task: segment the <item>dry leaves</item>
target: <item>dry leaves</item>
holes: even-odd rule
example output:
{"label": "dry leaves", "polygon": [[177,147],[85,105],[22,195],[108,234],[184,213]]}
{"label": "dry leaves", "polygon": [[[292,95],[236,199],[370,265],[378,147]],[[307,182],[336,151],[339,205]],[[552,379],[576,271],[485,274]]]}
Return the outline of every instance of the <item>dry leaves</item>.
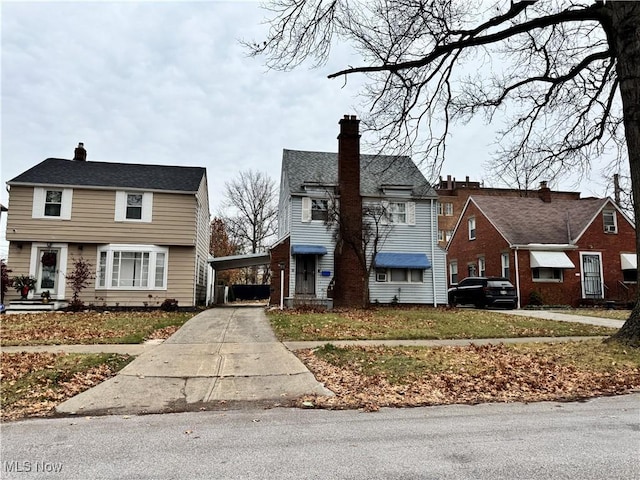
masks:
{"label": "dry leaves", "polygon": [[[367,373],[367,366],[360,362],[354,362],[338,367],[318,357],[313,350],[298,351],[297,355],[314,374],[318,380],[335,393],[335,397],[307,397],[300,399],[300,406],[304,402],[313,402],[316,406],[324,408],[361,408],[367,411],[375,411],[381,407],[402,407],[453,404],[472,404],[488,402],[523,402],[561,400],[575,400],[583,398],[624,393],[640,388],[640,366],[623,365],[607,369],[590,369],[567,364],[547,354],[532,352],[517,353],[503,345],[471,346],[464,347],[442,347],[441,352],[455,357],[455,365],[440,371],[427,371],[408,376],[401,382],[391,382],[384,373]],[[379,354],[389,354],[389,350],[382,347],[348,347],[375,358]]]}
{"label": "dry leaves", "polygon": [[83,362],[88,356],[59,353],[1,353],[0,380],[2,384],[2,420],[14,420],[27,417],[49,416],[53,414],[55,406],[72,397],[100,383],[114,375],[129,358],[123,355],[105,355],[108,361],[83,367]]}

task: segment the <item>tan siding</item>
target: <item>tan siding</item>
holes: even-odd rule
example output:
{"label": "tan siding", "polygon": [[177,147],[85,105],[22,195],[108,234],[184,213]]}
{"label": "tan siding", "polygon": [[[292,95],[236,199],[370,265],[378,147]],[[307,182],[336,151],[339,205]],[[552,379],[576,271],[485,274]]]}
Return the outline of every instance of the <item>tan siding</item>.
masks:
{"label": "tan siding", "polygon": [[33,188],[13,186],[11,190],[7,222],[7,241],[43,241],[48,242],[123,243],[167,245],[194,245],[196,241],[196,199],[194,195],[188,195],[153,192],[153,218],[151,223],[135,222],[115,222],[115,191],[79,189],[74,189],[71,220],[32,219]]}
{"label": "tan siding", "polygon": [[[194,291],[195,247],[169,247],[168,258],[169,262],[168,267],[167,290],[134,290],[130,291],[122,290],[95,289],[96,283],[97,244],[69,244],[68,249],[68,257],[65,272],[72,272],[74,260],[81,256],[89,263],[92,274],[90,285],[82,291],[80,298],[88,306],[113,306],[130,307],[159,306],[167,298],[177,299],[179,306],[184,307],[194,306]],[[8,268],[12,269],[11,276],[34,273],[29,271],[30,266],[31,246],[29,242],[22,243],[22,248],[18,248],[18,242],[11,242],[7,262]],[[11,288],[7,293],[5,300],[7,304],[12,300],[18,300],[20,296]],[[72,289],[66,284],[65,289],[65,299],[70,300],[72,296]]]}

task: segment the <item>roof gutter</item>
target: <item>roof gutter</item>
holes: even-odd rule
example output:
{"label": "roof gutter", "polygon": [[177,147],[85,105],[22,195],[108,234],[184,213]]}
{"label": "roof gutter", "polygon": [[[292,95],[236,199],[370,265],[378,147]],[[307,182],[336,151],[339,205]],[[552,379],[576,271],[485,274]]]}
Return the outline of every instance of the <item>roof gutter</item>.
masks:
{"label": "roof gutter", "polygon": [[531,243],[529,244],[513,244],[509,247],[516,250],[543,251],[556,251],[573,250],[577,250],[578,246],[574,244],[539,244]]}

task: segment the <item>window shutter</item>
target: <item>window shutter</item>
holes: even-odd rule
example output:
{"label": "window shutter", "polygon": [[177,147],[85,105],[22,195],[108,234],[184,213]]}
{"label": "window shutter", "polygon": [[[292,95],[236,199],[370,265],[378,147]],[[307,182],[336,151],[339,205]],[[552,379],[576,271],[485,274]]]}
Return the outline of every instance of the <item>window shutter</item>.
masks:
{"label": "window shutter", "polygon": [[142,205],[142,222],[152,222],[153,198],[153,192],[147,192],[143,194]]}
{"label": "window shutter", "polygon": [[45,192],[43,188],[39,187],[35,187],[34,190],[33,195],[32,218],[43,218],[44,216]]}
{"label": "window shutter", "polygon": [[301,221],[304,222],[310,222],[311,220],[311,198],[309,197],[303,197],[302,200],[302,204]]}
{"label": "window shutter", "polygon": [[115,199],[115,221],[125,221],[126,203],[126,192],[121,191],[117,191]]}
{"label": "window shutter", "polygon": [[406,206],[407,224],[411,225],[415,225],[415,203],[413,202],[408,202],[407,201]]}
{"label": "window shutter", "polygon": [[65,188],[67,189],[63,189],[62,196],[61,213],[60,218],[64,220],[71,220],[72,203],[73,189]]}

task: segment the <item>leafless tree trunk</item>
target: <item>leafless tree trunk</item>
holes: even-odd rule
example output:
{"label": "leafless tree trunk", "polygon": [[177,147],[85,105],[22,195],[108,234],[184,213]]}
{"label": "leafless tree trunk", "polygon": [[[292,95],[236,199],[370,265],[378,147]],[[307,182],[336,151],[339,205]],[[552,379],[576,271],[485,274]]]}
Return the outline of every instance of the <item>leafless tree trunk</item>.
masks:
{"label": "leafless tree trunk", "polygon": [[[227,231],[232,243],[241,246],[244,253],[257,253],[265,251],[271,242],[275,239],[277,215],[276,190],[274,181],[264,173],[250,170],[241,172],[234,180],[225,183],[225,200],[222,206],[223,210],[219,215],[223,220]],[[254,267],[249,280],[253,283],[257,283],[258,269]]]}

